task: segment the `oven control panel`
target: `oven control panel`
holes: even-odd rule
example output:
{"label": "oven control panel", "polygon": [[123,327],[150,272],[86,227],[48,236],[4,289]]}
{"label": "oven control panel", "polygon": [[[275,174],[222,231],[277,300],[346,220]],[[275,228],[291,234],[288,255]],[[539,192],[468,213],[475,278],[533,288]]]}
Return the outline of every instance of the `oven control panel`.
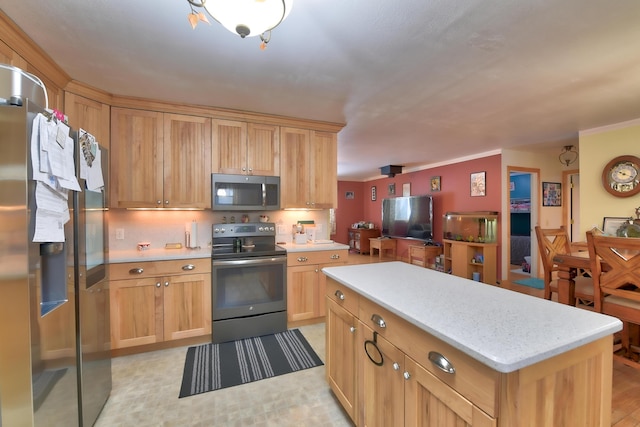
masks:
{"label": "oven control panel", "polygon": [[275,224],[271,223],[242,223],[240,224],[213,224],[212,229],[213,235],[220,235],[241,237],[244,236],[258,236],[263,235],[268,236],[275,235]]}

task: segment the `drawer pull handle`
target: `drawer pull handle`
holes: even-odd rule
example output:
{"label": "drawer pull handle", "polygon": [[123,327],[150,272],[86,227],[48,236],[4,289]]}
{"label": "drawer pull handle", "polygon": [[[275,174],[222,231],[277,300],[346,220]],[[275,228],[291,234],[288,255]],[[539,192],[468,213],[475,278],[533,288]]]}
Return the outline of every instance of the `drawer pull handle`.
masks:
{"label": "drawer pull handle", "polygon": [[446,373],[453,374],[455,373],[455,369],[446,357],[439,353],[434,351],[430,351],[428,355],[428,359],[439,369]]}
{"label": "drawer pull handle", "polygon": [[338,299],[343,301],[345,300],[345,296],[343,292],[339,290],[336,290],[334,294],[337,298]]}
{"label": "drawer pull handle", "polygon": [[375,324],[381,328],[386,328],[386,323],[383,318],[379,315],[377,314],[373,314],[371,318],[371,319]]}
{"label": "drawer pull handle", "polygon": [[129,270],[129,274],[142,274],[144,271],[144,269],[142,268],[133,268]]}
{"label": "drawer pull handle", "polygon": [[186,271],[190,271],[195,269],[195,265],[191,264],[187,264],[187,265],[182,266],[182,270]]}
{"label": "drawer pull handle", "polygon": [[329,258],[334,259],[339,259],[340,257],[340,255],[338,254],[334,254]]}
{"label": "drawer pull handle", "polygon": [[297,258],[298,263],[299,262],[305,262],[309,259],[306,257],[301,257],[303,256]]}

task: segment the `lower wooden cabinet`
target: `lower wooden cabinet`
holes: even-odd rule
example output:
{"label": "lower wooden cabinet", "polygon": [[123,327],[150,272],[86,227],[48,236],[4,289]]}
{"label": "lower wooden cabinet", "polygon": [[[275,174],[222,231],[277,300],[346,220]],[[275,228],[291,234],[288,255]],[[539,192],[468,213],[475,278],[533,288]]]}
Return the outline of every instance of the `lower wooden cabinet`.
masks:
{"label": "lower wooden cabinet", "polygon": [[400,426],[409,425],[405,423],[405,379],[403,378],[404,356],[403,352],[371,329],[359,321],[358,336],[358,354],[360,378],[358,393],[359,411],[358,425],[365,425],[369,427]]}
{"label": "lower wooden cabinet", "polygon": [[326,347],[326,377],[336,397],[352,420],[355,421],[356,405],[356,366],[357,320],[354,315],[340,306],[338,302],[327,298],[327,314],[326,321],[327,339],[331,339],[333,344]]}
{"label": "lower wooden cabinet", "polygon": [[406,355],[404,361],[405,374],[408,378],[405,383],[404,394],[404,425],[420,427],[449,427],[468,426],[493,427],[497,426],[497,420],[489,416],[453,389],[441,381],[422,366]]}
{"label": "lower wooden cabinet", "polygon": [[110,265],[111,334],[112,348],[116,349],[211,334],[211,278],[210,259],[197,259],[195,260],[165,261],[114,264]]}
{"label": "lower wooden cabinet", "polygon": [[326,276],[320,271],[325,267],[346,264],[348,255],[348,249],[296,252],[287,253],[287,316],[288,322],[294,322],[313,319],[323,320],[326,314],[325,296]]}

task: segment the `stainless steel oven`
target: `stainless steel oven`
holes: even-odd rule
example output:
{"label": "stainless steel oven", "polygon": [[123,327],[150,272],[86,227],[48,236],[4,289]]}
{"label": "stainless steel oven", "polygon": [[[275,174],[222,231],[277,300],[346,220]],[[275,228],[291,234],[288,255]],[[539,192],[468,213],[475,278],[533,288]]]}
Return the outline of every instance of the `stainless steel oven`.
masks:
{"label": "stainless steel oven", "polygon": [[268,223],[248,223],[246,224],[213,224],[212,232],[212,341],[216,343],[286,331],[286,251],[275,244],[275,225]]}

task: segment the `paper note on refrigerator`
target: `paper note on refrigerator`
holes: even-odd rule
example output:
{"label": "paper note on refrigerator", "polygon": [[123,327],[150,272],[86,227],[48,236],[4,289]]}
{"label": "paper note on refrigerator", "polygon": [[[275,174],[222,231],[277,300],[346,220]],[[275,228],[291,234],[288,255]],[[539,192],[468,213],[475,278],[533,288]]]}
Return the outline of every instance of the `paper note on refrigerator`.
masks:
{"label": "paper note on refrigerator", "polygon": [[65,242],[64,228],[64,224],[69,221],[70,215],[68,205],[68,200],[60,194],[60,192],[41,182],[36,182],[35,198],[37,208],[35,214],[35,228],[33,242]]}

